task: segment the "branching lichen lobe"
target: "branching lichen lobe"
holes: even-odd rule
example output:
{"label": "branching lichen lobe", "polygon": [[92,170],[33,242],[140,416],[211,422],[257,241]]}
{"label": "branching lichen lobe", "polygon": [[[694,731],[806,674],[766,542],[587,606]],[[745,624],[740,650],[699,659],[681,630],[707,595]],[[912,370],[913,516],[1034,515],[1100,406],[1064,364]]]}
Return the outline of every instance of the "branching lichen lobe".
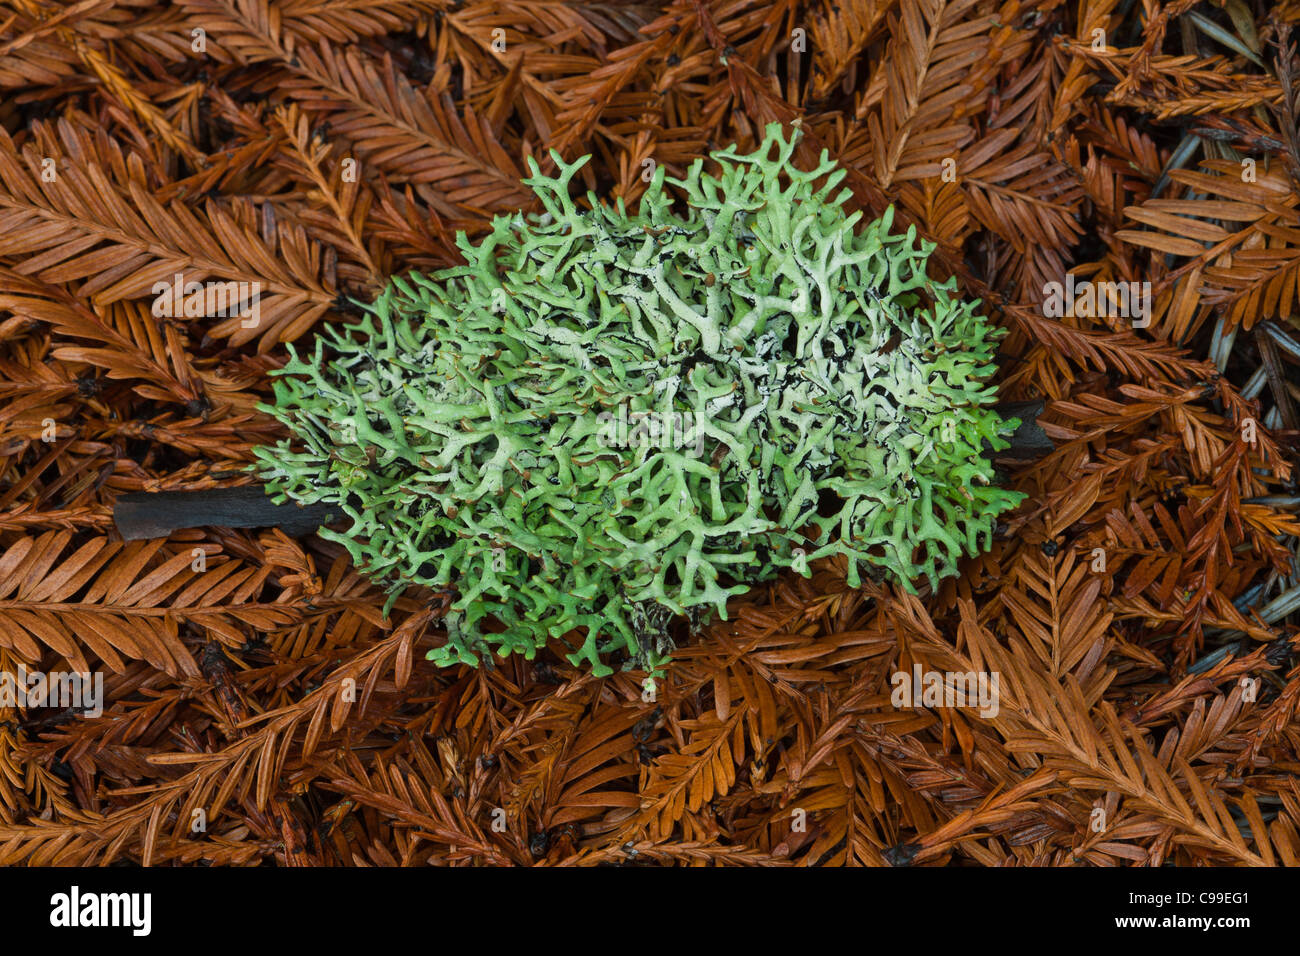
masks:
{"label": "branching lichen lobe", "polygon": [[[532,655],[550,639],[571,635],[571,660],[610,673],[601,655],[623,649],[629,666],[657,670],[671,647],[661,636],[665,615],[725,610],[726,600],[787,567],[807,575],[809,561],[842,554],[855,587],[864,570],[908,587],[957,573],[957,561],[988,546],[995,519],[1023,496],[994,487],[984,445],[1000,450],[1013,426],[992,411],[995,330],[956,294],[956,281],[934,282],[924,271],[930,249],[890,230],[893,212],[860,229],[834,190],[844,175],[826,156],[809,172],[791,165],[794,143],[774,124],[756,153],[716,152],[716,177],[698,160],[681,181],[657,170],[635,214],[596,201],[582,209],[569,195],[569,182],[584,160],[529,179],[546,212],[499,217],[480,245],[459,238],[467,265],[394,281],[357,324],[322,335],[312,356],[292,359],[274,383],[274,413],[292,432],[276,447],[259,449],[257,468],[271,490],[304,502],[337,501],[353,521],[345,532],[321,531],[344,545],[365,572],[398,588],[411,583],[459,589],[447,644],[430,654],[438,663],[476,663],[484,650]],[[680,215],[665,181],[685,200]],[[493,633],[482,626],[489,616],[505,627]]]}

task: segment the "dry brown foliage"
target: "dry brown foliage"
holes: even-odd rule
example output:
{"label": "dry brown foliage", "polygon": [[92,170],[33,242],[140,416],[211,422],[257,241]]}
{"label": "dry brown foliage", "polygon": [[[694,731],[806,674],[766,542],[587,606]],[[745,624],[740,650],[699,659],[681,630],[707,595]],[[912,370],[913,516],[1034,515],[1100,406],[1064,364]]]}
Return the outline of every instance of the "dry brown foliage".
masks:
{"label": "dry brown foliage", "polygon": [[[1293,323],[1300,280],[1300,65],[1289,36],[1296,3],[1078,0],[679,0],[669,3],[484,0],[0,0],[0,668],[103,670],[108,698],[101,718],[0,707],[0,864],[449,864],[1018,865],[1295,864],[1300,861],[1300,644],[1291,620],[1300,528],[1290,484],[1296,434]],[[686,637],[656,701],[644,702],[638,673],[596,680],[552,655],[442,671],[425,662],[447,596],[408,592],[385,620],[382,595],[319,538],[212,528],[128,544],[113,529],[110,505],[121,492],[230,485],[277,426],[256,408],[289,341],[306,339],[398,274],[455,263],[454,235],[527,203],[524,156],[594,154],[584,187],[634,200],[646,159],[680,171],[711,148],[753,141],[771,120],[801,123],[805,159],[825,148],[849,169],[855,204],[874,216],[895,203],[899,219],[940,244],[936,262],[1010,330],[1002,357],[1004,399],[1045,398],[1054,454],[1006,469],[1029,500],[1007,520],[995,547],[935,593],[849,588],[833,563],[735,600],[728,620]],[[175,275],[263,283],[262,320],[153,318],[151,286]],[[1152,322],[1042,315],[1042,286],[1069,273],[1096,280],[1152,282]],[[890,675],[913,668],[1000,673],[1001,711],[892,706]]]}

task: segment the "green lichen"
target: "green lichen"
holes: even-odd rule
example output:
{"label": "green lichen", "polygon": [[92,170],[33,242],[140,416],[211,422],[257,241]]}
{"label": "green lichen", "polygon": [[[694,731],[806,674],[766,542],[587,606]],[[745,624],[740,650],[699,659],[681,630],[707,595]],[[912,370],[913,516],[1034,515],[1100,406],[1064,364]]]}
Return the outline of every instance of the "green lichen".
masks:
{"label": "green lichen", "polygon": [[823,154],[818,168],[803,172],[790,163],[795,143],[774,124],[756,153],[716,152],[717,177],[697,161],[682,181],[657,170],[635,214],[589,195],[586,209],[569,196],[570,181],[585,160],[528,179],[546,213],[498,217],[479,245],[459,237],[467,265],[394,282],[351,328],[325,331],[309,358],[293,357],[274,384],[274,414],[291,429],[291,438],[258,451],[257,469],[270,490],[303,502],[333,502],[352,518],[351,528],[321,534],[344,545],[362,569],[397,590],[410,583],[458,589],[446,645],[429,655],[440,663],[476,663],[484,651],[533,653],[550,639],[569,637],[572,661],[609,674],[603,655],[623,649],[628,665],[658,671],[672,647],[665,636],[671,615],[701,616],[787,567],[807,576],[809,561],[843,555],[851,586],[865,572],[907,587],[956,574],[958,560],[988,547],[996,517],[1024,497],[995,487],[983,447],[1002,449],[1013,426],[992,411],[995,329],[957,296],[955,280],[937,283],[924,272],[931,248],[890,231],[892,212],[858,230],[860,213],[845,214],[841,171]]}

